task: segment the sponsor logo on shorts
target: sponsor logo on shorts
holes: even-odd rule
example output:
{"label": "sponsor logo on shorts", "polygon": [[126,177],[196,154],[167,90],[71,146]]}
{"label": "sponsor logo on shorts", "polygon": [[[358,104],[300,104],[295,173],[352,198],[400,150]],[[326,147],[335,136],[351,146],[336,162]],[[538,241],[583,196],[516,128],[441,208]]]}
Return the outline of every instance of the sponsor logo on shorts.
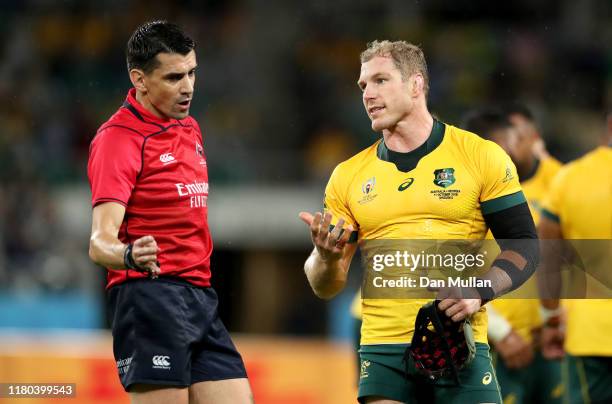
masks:
{"label": "sponsor logo on shorts", "polygon": [[492,380],[492,376],[491,372],[486,372],[484,378],[483,376],[482,383],[483,385],[487,385],[490,384]]}
{"label": "sponsor logo on shorts", "polygon": [[367,369],[371,364],[371,362],[367,360],[365,360],[361,362],[360,377],[361,378],[365,378],[369,377],[369,375],[367,371]]}
{"label": "sponsor logo on shorts", "polygon": [[169,153],[165,153],[161,154],[159,158],[161,162],[165,165],[167,165],[176,161],[175,157],[173,156],[171,152],[167,152]]}
{"label": "sponsor logo on shorts", "polygon": [[118,371],[119,375],[122,375],[126,373],[129,369],[130,365],[132,361],[132,357],[127,357],[129,358],[120,359],[116,361]]}
{"label": "sponsor logo on shorts", "polygon": [[168,356],[160,355],[156,355],[152,357],[153,369],[170,369],[170,357]]}

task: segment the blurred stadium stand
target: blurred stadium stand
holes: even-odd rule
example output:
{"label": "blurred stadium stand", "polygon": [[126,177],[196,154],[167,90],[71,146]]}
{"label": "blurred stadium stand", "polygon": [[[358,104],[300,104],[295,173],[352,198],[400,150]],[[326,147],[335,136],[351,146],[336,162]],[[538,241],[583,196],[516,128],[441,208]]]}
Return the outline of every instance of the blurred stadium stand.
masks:
{"label": "blurred stadium stand", "polygon": [[[301,268],[311,248],[306,227],[296,218],[299,210],[320,210],[325,182],[336,163],[375,141],[356,86],[360,52],[368,41],[379,38],[404,39],[423,45],[431,71],[430,109],[451,124],[472,107],[516,99],[534,108],[551,154],[566,162],[595,147],[601,128],[604,109],[612,100],[612,3],[603,1],[442,1],[262,1],[82,1],[0,1],[0,99],[0,252],[0,328],[6,336],[27,328],[36,335],[41,328],[106,329],[103,300],[104,271],[90,264],[87,253],[90,224],[90,210],[86,171],[88,145],[97,128],[121,104],[129,87],[124,58],[125,42],[134,28],[145,20],[162,18],[177,22],[196,38],[199,63],[196,96],[191,110],[202,126],[211,182],[210,221],[216,250],[213,256],[213,283],[220,293],[222,316],[231,331],[247,334],[345,337],[347,332],[342,323],[350,295],[359,282],[358,270],[353,271],[350,291],[328,305],[311,295]],[[9,359],[0,352],[0,369],[5,369]],[[308,398],[294,403],[324,402]]]}

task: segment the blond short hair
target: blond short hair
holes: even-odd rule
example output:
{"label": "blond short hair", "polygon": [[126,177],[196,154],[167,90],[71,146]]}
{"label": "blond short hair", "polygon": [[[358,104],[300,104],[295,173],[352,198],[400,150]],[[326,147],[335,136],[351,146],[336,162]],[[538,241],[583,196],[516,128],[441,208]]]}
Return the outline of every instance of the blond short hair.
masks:
{"label": "blond short hair", "polygon": [[429,88],[429,83],[426,60],[423,51],[419,46],[403,41],[375,40],[369,43],[367,49],[362,52],[360,56],[361,63],[365,63],[378,56],[387,57],[391,57],[396,67],[401,73],[403,80],[407,80],[412,74],[419,73],[423,76],[424,82],[424,91],[427,95]]}

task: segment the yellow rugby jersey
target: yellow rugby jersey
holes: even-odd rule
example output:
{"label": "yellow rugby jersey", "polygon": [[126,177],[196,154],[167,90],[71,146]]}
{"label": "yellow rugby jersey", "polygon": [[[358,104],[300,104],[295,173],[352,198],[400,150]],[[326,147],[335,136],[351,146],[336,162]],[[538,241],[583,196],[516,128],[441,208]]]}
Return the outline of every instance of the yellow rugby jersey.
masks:
{"label": "yellow rugby jersey", "polygon": [[[531,330],[541,325],[541,320],[539,312],[539,300],[535,298],[537,295],[537,284],[536,277],[533,276],[523,284],[517,292],[535,297],[532,299],[515,299],[511,298],[505,299],[496,299],[490,303],[496,309],[498,313],[508,321],[514,330],[526,340],[531,342],[532,338]],[[561,167],[561,163],[552,157],[538,161],[533,174],[520,182],[530,208],[535,223],[538,224],[540,219],[541,205],[543,200],[547,195],[551,182]]]}
{"label": "yellow rugby jersey", "polygon": [[[543,214],[559,223],[564,239],[612,239],[612,147],[599,147],[581,158],[563,167],[552,183],[548,198],[543,202]],[[565,348],[571,354],[579,356],[612,356],[612,299],[568,299],[563,301],[568,310]]]}
{"label": "yellow rugby jersey", "polygon": [[[332,224],[341,217],[356,229],[359,240],[392,239],[484,239],[487,229],[483,216],[525,202],[514,165],[505,152],[497,145],[474,134],[434,120],[432,131],[427,141],[419,149],[426,148],[427,152],[409,172],[400,171],[394,163],[387,160],[390,152],[381,140],[337,166],[332,174],[325,191],[325,207],[333,216]],[[362,344],[397,343],[409,343],[412,337],[416,315],[419,309],[428,300],[420,299],[362,299]],[[471,318],[476,341],[487,343],[486,309],[482,309]]]}

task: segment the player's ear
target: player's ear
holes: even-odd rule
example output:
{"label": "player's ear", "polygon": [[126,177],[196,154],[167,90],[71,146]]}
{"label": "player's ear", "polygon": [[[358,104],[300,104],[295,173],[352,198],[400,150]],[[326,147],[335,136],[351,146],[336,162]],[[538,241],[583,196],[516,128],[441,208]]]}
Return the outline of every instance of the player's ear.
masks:
{"label": "player's ear", "polygon": [[147,89],[144,80],[145,76],[144,72],[140,69],[131,69],[129,73],[130,79],[133,85],[136,89],[138,91],[142,93],[146,93]]}
{"label": "player's ear", "polygon": [[411,76],[410,80],[412,80],[412,97],[416,97],[422,93],[423,93],[424,89],[424,80],[423,76],[419,73],[415,73],[415,74]]}

